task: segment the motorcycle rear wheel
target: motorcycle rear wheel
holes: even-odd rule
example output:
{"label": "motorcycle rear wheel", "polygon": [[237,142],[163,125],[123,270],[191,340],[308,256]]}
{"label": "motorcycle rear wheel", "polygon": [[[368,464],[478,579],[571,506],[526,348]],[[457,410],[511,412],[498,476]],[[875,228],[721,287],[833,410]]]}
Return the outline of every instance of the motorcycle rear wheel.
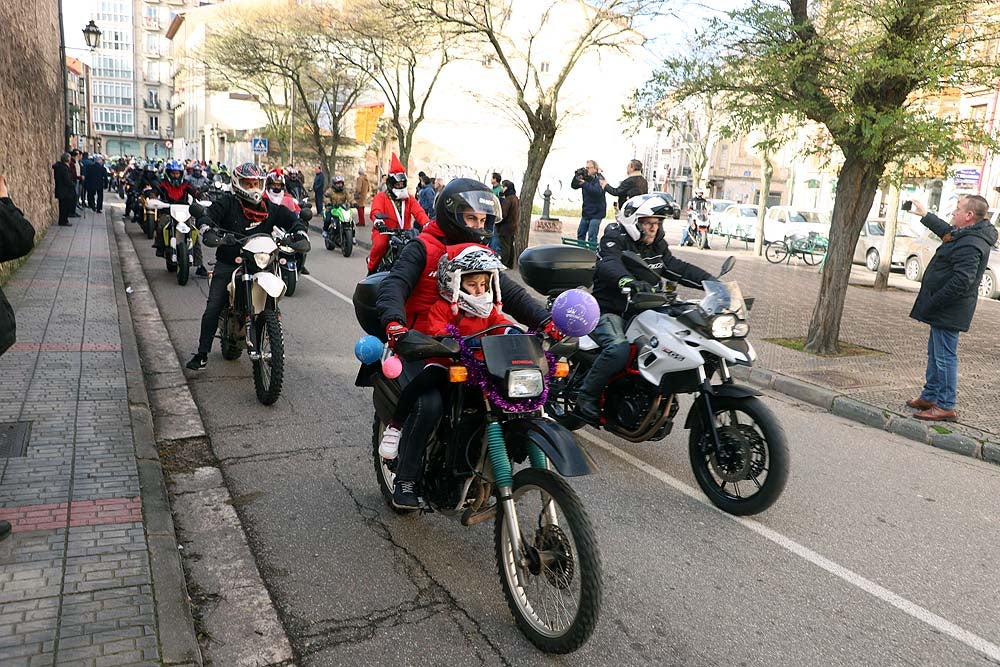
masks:
{"label": "motorcycle rear wheel", "polygon": [[396,460],[383,459],[378,452],[385,425],[376,414],[373,421],[372,446],[373,460],[376,476],[380,491],[388,507],[394,512],[402,515],[411,513],[417,510],[401,509],[393,506],[392,499],[395,477]]}
{"label": "motorcycle rear wheel", "polygon": [[[176,248],[177,254],[177,268],[176,277],[178,285],[185,286],[189,279],[190,267],[187,240],[178,241]],[[171,250],[167,248],[168,254]]]}
{"label": "motorcycle rear wheel", "polygon": [[[522,587],[518,579],[518,563],[513,552],[502,503],[499,503],[494,525],[495,550],[499,576],[506,600],[519,629],[532,644],[546,653],[565,654],[577,650],[589,639],[596,625],[600,611],[603,591],[601,558],[592,524],[578,496],[565,480],[548,469],[529,468],[520,470],[513,478],[512,496],[516,507],[523,554],[527,562],[522,571],[526,586]],[[557,522],[550,522],[554,513]]]}
{"label": "motorcycle rear wheel", "polygon": [[229,327],[230,318],[229,313],[229,307],[224,307],[220,315],[220,330],[221,350],[223,358],[230,361],[239,359],[242,353],[241,349]]}
{"label": "motorcycle rear wheel", "polygon": [[[712,404],[716,425],[725,451],[722,457],[707,441],[711,436],[705,432],[701,415],[696,418],[689,437],[689,457],[697,484],[716,507],[728,513],[741,516],[757,514],[769,508],[780,496],[787,482],[789,471],[789,455],[785,433],[774,414],[756,397],[737,398],[712,397]],[[692,409],[704,410],[703,404],[699,401]]]}
{"label": "motorcycle rear wheel", "polygon": [[354,230],[345,228],[342,233],[342,253],[345,258],[350,257],[353,251],[354,239]]}
{"label": "motorcycle rear wheel", "polygon": [[153,239],[155,234],[156,224],[155,216],[147,215],[144,216],[144,230],[148,239]]}
{"label": "motorcycle rear wheel", "polygon": [[260,358],[252,362],[255,388],[258,400],[265,405],[271,405],[276,402],[281,392],[283,377],[283,337],[280,320],[276,311],[272,310],[266,310],[257,316],[255,327],[257,351]]}

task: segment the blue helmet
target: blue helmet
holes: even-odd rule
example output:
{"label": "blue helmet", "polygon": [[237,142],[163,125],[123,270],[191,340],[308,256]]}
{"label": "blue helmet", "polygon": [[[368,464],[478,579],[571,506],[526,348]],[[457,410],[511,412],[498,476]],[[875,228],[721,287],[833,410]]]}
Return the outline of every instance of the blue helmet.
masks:
{"label": "blue helmet", "polygon": [[165,172],[166,179],[172,186],[179,186],[183,182],[184,168],[181,162],[176,159],[171,159],[166,163]]}

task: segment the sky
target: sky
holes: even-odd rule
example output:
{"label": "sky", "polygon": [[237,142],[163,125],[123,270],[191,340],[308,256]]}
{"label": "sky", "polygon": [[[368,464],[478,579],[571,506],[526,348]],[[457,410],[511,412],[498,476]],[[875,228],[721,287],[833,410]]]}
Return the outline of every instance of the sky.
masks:
{"label": "sky", "polygon": [[98,7],[98,0],[61,0],[63,15],[63,27],[65,35],[65,43],[67,48],[66,55],[80,60],[91,65],[91,53],[86,44],[82,31],[95,13]]}

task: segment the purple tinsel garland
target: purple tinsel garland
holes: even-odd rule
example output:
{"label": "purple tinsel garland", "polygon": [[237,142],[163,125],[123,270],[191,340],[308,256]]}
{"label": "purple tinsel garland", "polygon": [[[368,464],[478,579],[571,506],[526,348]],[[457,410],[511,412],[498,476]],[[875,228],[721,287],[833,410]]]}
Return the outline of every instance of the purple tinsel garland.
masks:
{"label": "purple tinsel garland", "polygon": [[515,413],[534,412],[544,405],[547,398],[549,384],[554,374],[556,366],[556,358],[548,351],[544,352],[548,365],[548,371],[545,378],[543,390],[539,396],[531,399],[521,399],[509,400],[496,388],[494,380],[490,375],[485,363],[476,358],[473,351],[468,345],[455,325],[449,324],[446,329],[449,335],[457,341],[460,347],[462,364],[468,369],[470,381],[479,386],[491,403],[500,407],[505,411]]}

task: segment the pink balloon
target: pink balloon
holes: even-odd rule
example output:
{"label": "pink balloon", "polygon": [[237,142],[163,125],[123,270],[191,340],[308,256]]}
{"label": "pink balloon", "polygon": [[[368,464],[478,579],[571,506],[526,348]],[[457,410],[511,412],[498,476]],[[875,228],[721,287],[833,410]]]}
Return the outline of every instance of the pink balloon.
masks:
{"label": "pink balloon", "polygon": [[382,361],[382,371],[385,376],[390,379],[395,379],[402,373],[402,364],[398,356],[392,355]]}

